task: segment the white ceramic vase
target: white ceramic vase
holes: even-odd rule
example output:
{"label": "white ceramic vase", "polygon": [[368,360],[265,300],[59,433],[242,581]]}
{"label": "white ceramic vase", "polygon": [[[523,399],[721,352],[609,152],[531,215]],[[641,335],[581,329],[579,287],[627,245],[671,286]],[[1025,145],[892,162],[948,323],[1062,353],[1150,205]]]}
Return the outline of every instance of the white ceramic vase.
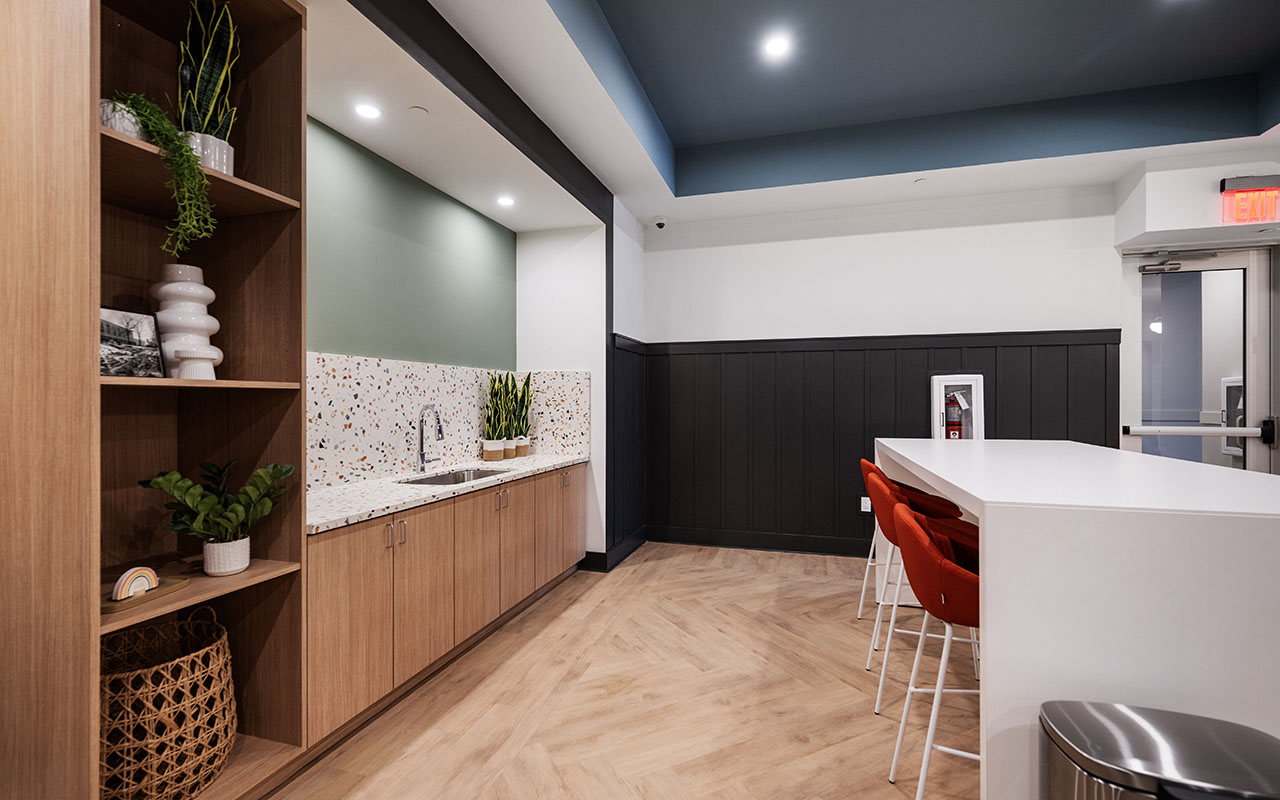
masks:
{"label": "white ceramic vase", "polygon": [[242,572],[250,565],[250,538],[246,538],[230,542],[205,542],[203,546],[204,561],[203,566],[205,574],[215,577],[229,576]]}
{"label": "white ceramic vase", "polygon": [[134,114],[127,108],[111,100],[100,99],[100,121],[103,126],[145,142],[150,139]]}
{"label": "white ceramic vase", "polygon": [[208,314],[207,307],[216,297],[215,293],[204,284],[202,269],[182,264],[166,264],[162,266],[162,281],[151,286],[151,296],[161,303],[157,316],[162,350],[169,377],[196,380],[214,380],[216,376],[214,368],[222,363],[223,355],[220,349],[210,344],[210,336],[218,332],[220,325],[217,319]]}
{"label": "white ceramic vase", "polygon": [[210,134],[196,133],[188,133],[187,137],[193,151],[198,158],[202,166],[221,172],[227,175],[232,175],[234,166],[234,148],[226,141]]}

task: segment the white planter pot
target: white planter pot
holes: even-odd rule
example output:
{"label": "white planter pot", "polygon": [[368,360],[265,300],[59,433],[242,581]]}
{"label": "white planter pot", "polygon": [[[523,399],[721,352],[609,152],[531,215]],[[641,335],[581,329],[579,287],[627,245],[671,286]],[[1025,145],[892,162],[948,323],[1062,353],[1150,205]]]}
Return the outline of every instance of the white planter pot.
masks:
{"label": "white planter pot", "polygon": [[228,142],[210,134],[194,133],[188,133],[187,137],[193,151],[197,156],[202,166],[221,172],[227,175],[233,175],[234,159],[234,149]]}
{"label": "white planter pot", "polygon": [[527,456],[530,448],[530,437],[526,436],[520,436],[515,438],[516,452],[516,456],[519,457]]}
{"label": "white planter pot", "polygon": [[182,264],[166,264],[161,267],[162,281],[151,286],[151,295],[161,303],[157,314],[162,352],[170,377],[185,379],[215,380],[214,367],[222,363],[223,354],[219,348],[211,345],[209,337],[221,329],[218,320],[207,313],[207,307],[216,297],[215,293],[204,284],[202,269]]}
{"label": "white planter pot", "polygon": [[482,440],[482,444],[483,460],[490,461],[502,460],[504,458],[505,444],[505,440]]}
{"label": "white planter pot", "polygon": [[203,567],[205,574],[216,577],[227,576],[243,572],[250,564],[250,539],[246,538],[231,542],[205,542],[203,546],[204,562]]}
{"label": "white planter pot", "polygon": [[100,121],[102,125],[110,129],[145,142],[150,139],[131,110],[110,100],[100,99]]}

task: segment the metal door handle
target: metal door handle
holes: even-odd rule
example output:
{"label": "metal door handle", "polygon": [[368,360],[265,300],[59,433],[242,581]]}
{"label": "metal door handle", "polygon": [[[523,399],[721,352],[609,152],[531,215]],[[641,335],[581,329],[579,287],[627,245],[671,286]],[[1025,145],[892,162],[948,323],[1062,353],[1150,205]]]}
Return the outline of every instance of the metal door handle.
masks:
{"label": "metal door handle", "polygon": [[400,544],[403,545],[407,543],[407,521],[400,521],[401,529],[401,533]]}
{"label": "metal door handle", "polygon": [[394,521],[385,524],[388,531],[388,544],[386,545],[386,549],[391,549],[394,545]]}
{"label": "metal door handle", "polygon": [[509,490],[503,490],[503,508],[509,507],[510,503],[510,494]]}
{"label": "metal door handle", "polygon": [[496,500],[495,510],[501,510],[502,506],[502,492],[498,490],[495,494],[495,502]]}

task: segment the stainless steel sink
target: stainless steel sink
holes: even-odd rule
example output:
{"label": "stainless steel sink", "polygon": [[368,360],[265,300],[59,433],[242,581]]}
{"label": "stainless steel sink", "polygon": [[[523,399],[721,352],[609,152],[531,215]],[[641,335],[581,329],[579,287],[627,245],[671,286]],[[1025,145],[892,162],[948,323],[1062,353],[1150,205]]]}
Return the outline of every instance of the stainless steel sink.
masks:
{"label": "stainless steel sink", "polygon": [[436,475],[404,479],[398,482],[403,484],[418,485],[438,485],[442,486],[462,484],[494,476],[503,474],[506,470],[486,469],[462,469]]}

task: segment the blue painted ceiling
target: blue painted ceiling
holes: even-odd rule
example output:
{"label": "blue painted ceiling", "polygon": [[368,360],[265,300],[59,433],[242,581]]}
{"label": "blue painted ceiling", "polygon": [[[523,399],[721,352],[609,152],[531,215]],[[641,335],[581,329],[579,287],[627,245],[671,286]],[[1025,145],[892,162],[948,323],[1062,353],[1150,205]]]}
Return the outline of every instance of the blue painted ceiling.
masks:
{"label": "blue painted ceiling", "polygon": [[[989,108],[1221,77],[1256,74],[1280,57],[1280,0],[596,0],[675,148]],[[764,64],[758,55],[762,35],[776,29],[789,31],[795,43],[792,58],[780,65]]]}

